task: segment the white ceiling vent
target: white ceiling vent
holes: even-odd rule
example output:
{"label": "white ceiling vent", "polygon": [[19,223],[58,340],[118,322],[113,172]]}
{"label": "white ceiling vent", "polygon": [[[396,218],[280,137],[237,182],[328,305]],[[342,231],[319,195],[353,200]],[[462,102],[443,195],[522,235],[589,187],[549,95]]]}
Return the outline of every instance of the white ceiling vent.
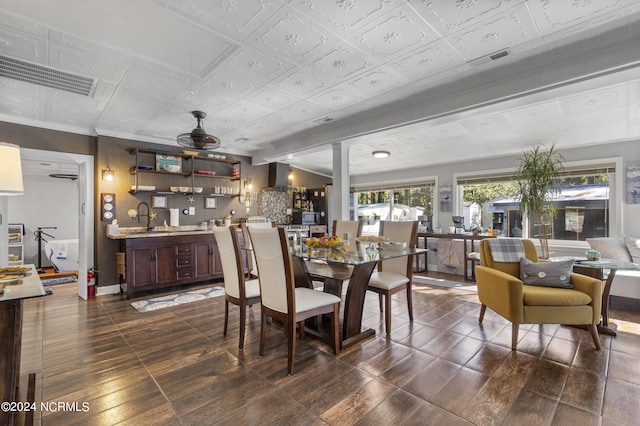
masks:
{"label": "white ceiling vent", "polygon": [[0,77],[4,77],[43,86],[87,96],[91,96],[95,86],[96,80],[86,77],[62,71],[2,55],[0,55]]}
{"label": "white ceiling vent", "polygon": [[468,62],[469,65],[474,66],[478,66],[498,60],[505,57],[509,55],[510,53],[509,49],[502,49],[502,50],[477,58]]}
{"label": "white ceiling vent", "polygon": [[316,119],[311,122],[315,123],[329,122],[333,121],[333,118],[329,117],[321,117],[323,118]]}

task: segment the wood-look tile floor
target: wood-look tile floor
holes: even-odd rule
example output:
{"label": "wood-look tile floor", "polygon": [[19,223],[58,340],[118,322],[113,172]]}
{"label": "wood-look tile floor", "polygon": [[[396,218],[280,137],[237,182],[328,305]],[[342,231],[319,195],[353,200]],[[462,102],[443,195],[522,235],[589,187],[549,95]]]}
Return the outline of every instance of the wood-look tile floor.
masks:
{"label": "wood-look tile floor", "polygon": [[276,324],[269,326],[265,357],[258,357],[259,305],[250,309],[244,353],[238,351],[238,309],[232,306],[228,337],[222,337],[224,298],[220,297],[146,313],[139,313],[120,295],[99,296],[86,302],[77,298],[75,284],[53,286],[54,295],[25,302],[20,398],[24,401],[28,373],[36,372],[36,401],[78,403],[79,411],[55,410],[35,412],[36,424],[53,425],[145,425],[270,424],[321,425],[473,424],[534,425],[637,425],[640,417],[640,311],[613,311],[612,316],[619,325],[618,337],[601,336],[603,349],[597,352],[587,331],[561,326],[521,326],[518,351],[510,351],[510,324],[488,310],[483,325],[478,324],[479,303],[473,291],[416,284],[414,288],[414,322],[409,323],[403,296],[393,298],[393,330],[390,339],[382,335],[383,321],[375,294],[367,294],[363,324],[376,329],[376,337],[334,356],[328,347],[310,337],[298,342],[294,375],[286,375],[286,338]]}

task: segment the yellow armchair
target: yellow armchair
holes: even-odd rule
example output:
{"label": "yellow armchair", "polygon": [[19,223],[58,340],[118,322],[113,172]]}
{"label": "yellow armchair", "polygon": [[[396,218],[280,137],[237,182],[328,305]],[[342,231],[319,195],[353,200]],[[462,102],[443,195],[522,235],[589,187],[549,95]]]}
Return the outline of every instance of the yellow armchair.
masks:
{"label": "yellow armchair", "polygon": [[[492,255],[491,247],[488,240],[481,240],[480,245],[481,265],[476,267],[476,279],[479,299],[482,304],[479,320],[481,324],[487,307],[512,322],[512,350],[516,349],[520,324],[551,324],[584,325],[588,326],[597,351],[601,347],[596,326],[600,321],[602,300],[602,284],[600,280],[572,272],[570,281],[575,289],[536,286],[524,284],[520,279],[520,262],[497,262]],[[538,262],[538,257],[533,241],[523,240],[524,257],[534,262]]]}

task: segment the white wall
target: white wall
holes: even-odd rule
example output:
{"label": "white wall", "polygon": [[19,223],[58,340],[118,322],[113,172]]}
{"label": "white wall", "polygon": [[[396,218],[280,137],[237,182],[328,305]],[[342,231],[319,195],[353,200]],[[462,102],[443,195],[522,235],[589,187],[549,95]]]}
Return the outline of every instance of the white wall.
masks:
{"label": "white wall", "polygon": [[[8,201],[8,223],[25,223],[25,263],[37,264],[37,243],[34,234],[38,227],[54,226],[58,228],[44,231],[58,239],[78,239],[78,181],[72,181],[68,179],[58,179],[43,175],[24,175],[23,177],[24,187],[24,194],[20,196],[6,197]],[[50,262],[43,252],[42,259],[42,266],[49,266]]]}

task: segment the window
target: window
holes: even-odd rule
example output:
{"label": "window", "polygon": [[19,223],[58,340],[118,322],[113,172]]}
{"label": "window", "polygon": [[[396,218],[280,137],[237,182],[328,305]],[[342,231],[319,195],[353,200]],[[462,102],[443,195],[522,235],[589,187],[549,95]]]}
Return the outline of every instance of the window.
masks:
{"label": "window", "polygon": [[[548,221],[549,239],[583,241],[587,238],[609,236],[610,183],[614,180],[615,164],[603,164],[586,167],[567,167],[561,181],[561,191],[553,197],[557,208],[556,218]],[[508,173],[500,175],[464,177],[458,180],[459,189],[463,195],[465,225],[469,227],[475,225],[484,229],[491,228],[499,234],[512,237],[538,238],[539,225],[534,223],[532,218],[523,218],[520,212],[516,183]],[[472,219],[473,205],[479,205],[480,217],[474,223],[466,218]]]}
{"label": "window", "polygon": [[356,193],[357,205],[357,217],[364,222],[363,235],[379,235],[379,224],[381,220],[393,221],[414,220],[419,220],[430,225],[433,215],[433,206],[435,182],[428,183],[388,187],[382,188],[361,189]]}

